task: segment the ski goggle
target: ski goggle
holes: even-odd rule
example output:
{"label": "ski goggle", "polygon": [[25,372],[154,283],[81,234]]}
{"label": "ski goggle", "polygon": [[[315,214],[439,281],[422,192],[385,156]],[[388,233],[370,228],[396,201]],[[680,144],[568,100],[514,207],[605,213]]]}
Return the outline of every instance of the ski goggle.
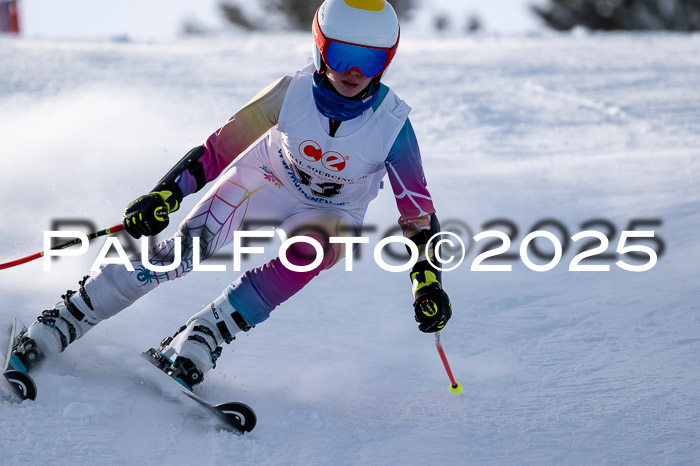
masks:
{"label": "ski goggle", "polygon": [[313,33],[315,41],[324,62],[333,70],[341,74],[351,70],[356,69],[366,77],[371,78],[378,76],[384,72],[394,57],[398,44],[398,38],[393,47],[375,47],[353,44],[325,37],[321,31],[316,17],[313,26]]}

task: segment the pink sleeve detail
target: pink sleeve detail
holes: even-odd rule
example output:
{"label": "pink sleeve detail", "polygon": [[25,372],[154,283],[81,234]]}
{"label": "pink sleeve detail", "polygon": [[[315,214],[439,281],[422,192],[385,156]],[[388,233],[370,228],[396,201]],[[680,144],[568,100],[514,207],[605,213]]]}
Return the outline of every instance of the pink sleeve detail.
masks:
{"label": "pink sleeve detail", "polygon": [[[209,136],[204,143],[205,150],[198,160],[202,164],[207,183],[217,178],[226,168],[233,161],[271,128],[276,125],[291,77],[285,76],[265,88],[232,117],[228,121],[225,125]],[[181,175],[178,183],[185,196],[191,193],[196,189],[196,183],[193,176],[186,172]]]}
{"label": "pink sleeve detail", "polygon": [[225,145],[222,140],[218,137],[223,128],[208,137],[204,144],[206,150],[199,160],[203,165],[207,183],[217,178],[222,171],[245,149],[237,145]]}

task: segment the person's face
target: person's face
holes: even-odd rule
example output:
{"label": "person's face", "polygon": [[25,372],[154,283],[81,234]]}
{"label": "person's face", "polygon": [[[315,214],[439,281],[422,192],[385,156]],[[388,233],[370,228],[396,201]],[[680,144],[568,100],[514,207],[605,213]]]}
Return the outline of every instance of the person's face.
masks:
{"label": "person's face", "polygon": [[356,96],[368,86],[371,80],[357,70],[350,70],[341,74],[327,67],[326,73],[329,81],[336,91],[342,96],[350,98]]}

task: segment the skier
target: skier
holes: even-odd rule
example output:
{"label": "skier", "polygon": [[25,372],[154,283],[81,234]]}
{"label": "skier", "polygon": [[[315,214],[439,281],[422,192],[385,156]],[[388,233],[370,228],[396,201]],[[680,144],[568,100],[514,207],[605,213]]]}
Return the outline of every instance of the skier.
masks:
{"label": "skier", "polygon": [[[108,264],[80,281],[78,291],[68,291],[54,308],[43,312],[24,334],[18,336],[11,361],[14,369],[28,371],[47,358],[55,356],[101,321],[115,315],[160,284],[182,276],[192,269],[193,238],[198,236],[200,257],[204,260],[232,241],[234,231],[247,222],[275,219],[274,226],[289,236],[303,235],[317,240],[325,251],[321,265],[304,273],[285,268],[279,257],[262,266],[245,272],[152,353],[163,369],[189,388],[202,381],[204,373],[214,367],[224,342],[229,344],[238,332],[246,332],[267,319],[273,309],[299,291],[323,270],[331,267],[343,257],[344,247],[329,242],[329,237],[359,234],[368,203],[377,196],[382,178],[388,174],[397,201],[403,234],[417,245],[421,256],[411,272],[415,319],[424,333],[442,330],[452,313],[449,298],[442,288],[441,274],[424,259],[433,252],[426,248],[427,240],[440,229],[424,176],[417,141],[407,115],[411,109],[380,81],[396,52],[399,39],[399,23],[392,6],[383,0],[325,0],[314,16],[312,31],[315,45],[313,64],[266,87],[202,144],[189,151],[151,191],[127,205],[124,215],[125,230],[135,238],[154,235],[164,230],[185,196],[191,195],[224,173],[185,219],[174,236],[160,243],[148,255],[152,265],[170,264],[178,251],[183,257],[177,270],[156,274],[145,267],[138,256],[130,259],[134,271],[120,264]],[[286,252],[289,263],[306,266],[315,255],[304,242],[297,242]]]}

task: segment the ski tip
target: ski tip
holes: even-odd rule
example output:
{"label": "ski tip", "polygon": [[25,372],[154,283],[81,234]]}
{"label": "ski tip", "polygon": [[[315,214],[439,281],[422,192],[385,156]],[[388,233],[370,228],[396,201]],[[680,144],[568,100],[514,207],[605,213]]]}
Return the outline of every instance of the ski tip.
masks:
{"label": "ski tip", "polygon": [[230,402],[214,406],[214,407],[221,417],[225,419],[226,423],[241,433],[246,433],[252,431],[256,425],[257,421],[257,418],[253,410],[246,404],[238,402]]}
{"label": "ski tip", "polygon": [[31,377],[25,373],[15,370],[8,370],[3,373],[4,376],[11,385],[17,395],[24,400],[35,400],[37,395],[37,389],[35,384]]}

